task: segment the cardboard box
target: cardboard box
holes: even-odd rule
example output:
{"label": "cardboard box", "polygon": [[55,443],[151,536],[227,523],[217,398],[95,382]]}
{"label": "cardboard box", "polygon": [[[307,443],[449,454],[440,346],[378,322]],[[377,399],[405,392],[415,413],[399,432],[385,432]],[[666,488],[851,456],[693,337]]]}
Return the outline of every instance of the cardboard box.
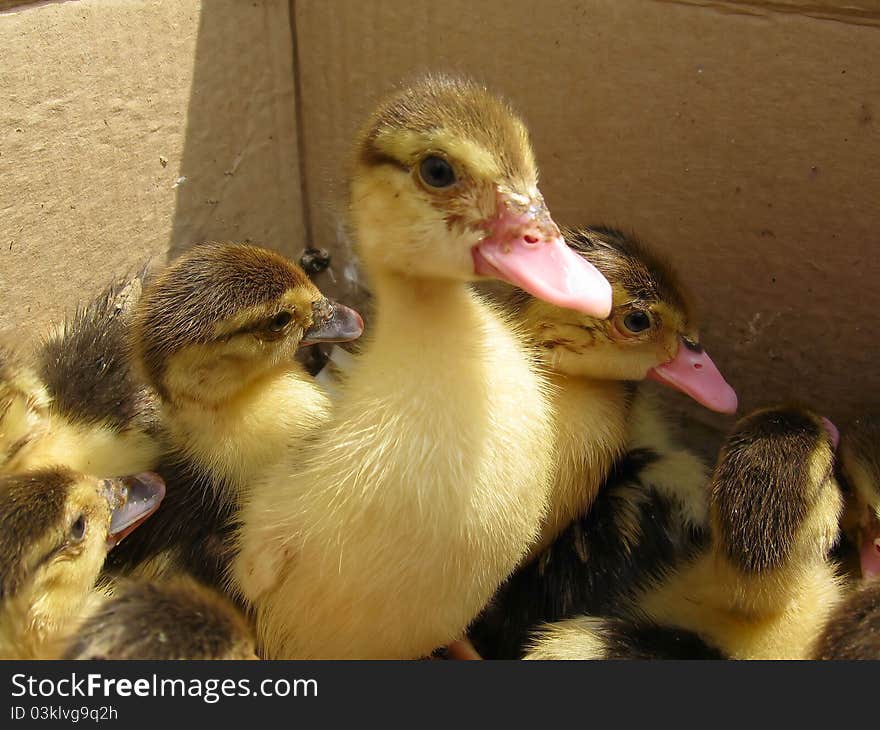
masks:
{"label": "cardboard box", "polygon": [[0,89],[1,179],[0,196],[0,328],[14,327],[29,335],[112,279],[151,258],[161,265],[167,257],[205,239],[258,241],[295,256],[303,245],[289,7],[283,0],[255,2],[233,0],[191,1],[82,0],[78,2],[21,4],[0,14]]}
{"label": "cardboard box", "polygon": [[295,255],[307,240],[332,248],[333,267],[318,283],[347,300],[357,297],[344,228],[345,179],[352,134],[380,94],[402,78],[427,70],[462,72],[480,78],[511,99],[529,122],[542,173],[542,188],[557,220],[569,224],[605,222],[630,229],[669,255],[697,296],[708,349],[739,392],[744,409],[794,396],[807,400],[835,420],[846,420],[867,407],[880,408],[880,355],[873,323],[878,295],[880,205],[880,2],[701,2],[645,0],[526,1],[298,0],[294,2],[83,2],[22,7],[0,16],[0,39],[5,55],[0,82],[12,102],[0,105],[6,183],[0,189],[0,285],[3,301],[0,324],[42,323],[101,281],[144,256],[176,252],[202,238],[253,239]]}

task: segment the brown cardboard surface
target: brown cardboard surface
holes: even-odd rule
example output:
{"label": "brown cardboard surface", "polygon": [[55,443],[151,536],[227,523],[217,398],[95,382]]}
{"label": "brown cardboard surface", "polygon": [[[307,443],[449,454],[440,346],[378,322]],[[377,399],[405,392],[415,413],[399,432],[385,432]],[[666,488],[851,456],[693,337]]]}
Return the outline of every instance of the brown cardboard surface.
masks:
{"label": "brown cardboard surface", "polygon": [[844,2],[838,0],[831,2],[801,2],[801,0],[768,0],[764,2],[757,0],[652,0],[656,2],[664,2],[682,5],[694,5],[723,13],[731,13],[768,16],[774,13],[791,13],[810,18],[818,18],[824,20],[832,20],[860,25],[880,25],[880,2],[876,0],[855,0]]}
{"label": "brown cardboard surface", "polygon": [[542,189],[557,219],[568,224],[604,222],[632,229],[668,255],[694,289],[702,313],[707,347],[739,392],[744,408],[792,397],[804,398],[836,420],[847,419],[866,407],[880,408],[880,348],[872,327],[878,294],[880,227],[880,29],[867,22],[880,13],[876,3],[838,2],[839,18],[818,18],[819,4],[773,3],[711,3],[628,0],[471,2],[467,0],[379,2],[296,0],[294,21],[301,92],[300,127],[313,239],[336,246],[345,205],[344,179],[352,134],[380,94],[398,79],[427,70],[462,72],[478,77],[512,99],[530,125],[542,173]]}
{"label": "brown cardboard surface", "polygon": [[843,3],[839,0],[828,2],[804,2],[800,0],[770,0],[762,2],[758,0],[656,0],[654,1],[698,6],[728,13],[767,15],[774,13],[791,13],[809,17],[857,24],[880,25],[880,2],[876,0],[851,0]]}
{"label": "brown cardboard surface", "polygon": [[16,326],[25,338],[112,278],[152,257],[159,261],[197,241],[212,238],[260,241],[294,255],[303,247],[289,7],[283,0],[244,2],[237,0],[190,1],[114,2],[85,1],[24,5],[0,14],[0,90],[0,328]]}

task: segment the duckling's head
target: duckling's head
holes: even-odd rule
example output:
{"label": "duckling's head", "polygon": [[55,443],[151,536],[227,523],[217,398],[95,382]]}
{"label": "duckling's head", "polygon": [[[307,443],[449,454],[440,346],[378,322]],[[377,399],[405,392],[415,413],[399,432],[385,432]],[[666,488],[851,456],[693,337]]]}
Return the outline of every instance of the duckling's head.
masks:
{"label": "duckling's head", "polygon": [[157,475],[149,473],[118,479],[100,479],[61,468],[53,468],[0,478],[0,604],[6,609],[17,605],[27,614],[29,626],[38,631],[56,626],[80,608],[98,576],[109,548],[116,544],[156,510],[164,494],[164,483]]}
{"label": "duckling's head", "polygon": [[868,415],[860,418],[844,430],[841,442],[839,463],[844,482],[848,488],[845,515],[842,522],[849,539],[859,546],[861,569],[864,578],[880,577],[880,416]]}
{"label": "duckling's head", "polygon": [[572,253],[566,246],[537,186],[538,174],[526,126],[509,106],[477,83],[441,76],[430,76],[388,97],[375,111],[360,134],[356,148],[351,207],[362,256],[373,267],[417,277],[470,281],[488,277],[507,281],[549,301],[603,317],[610,309],[610,287],[596,269]]}
{"label": "duckling's head", "polygon": [[245,244],[211,244],[199,245],[172,263],[145,292],[139,303],[133,328],[135,356],[149,382],[165,401],[212,406],[230,400],[256,380],[271,373],[295,367],[293,357],[297,347],[319,341],[338,342],[356,339],[362,332],[363,323],[356,312],[326,299],[298,266],[275,252]]}
{"label": "duckling's head", "polygon": [[526,294],[514,293],[511,302],[549,366],[556,371],[569,375],[603,379],[636,381],[651,377],[684,392],[710,409],[725,413],[735,412],[737,405],[736,395],[702,347],[690,297],[672,269],[633,237],[608,227],[564,231],[569,246],[594,265],[610,281],[613,292],[613,308],[609,319],[595,318],[572,310],[554,306]]}
{"label": "duckling's head", "polygon": [[787,566],[814,563],[825,558],[837,540],[843,499],[834,474],[835,452],[839,436],[831,422],[808,411],[793,407],[779,407],[758,411],[740,420],[723,446],[710,485],[710,504],[716,548],[738,572],[747,575],[767,574]]}

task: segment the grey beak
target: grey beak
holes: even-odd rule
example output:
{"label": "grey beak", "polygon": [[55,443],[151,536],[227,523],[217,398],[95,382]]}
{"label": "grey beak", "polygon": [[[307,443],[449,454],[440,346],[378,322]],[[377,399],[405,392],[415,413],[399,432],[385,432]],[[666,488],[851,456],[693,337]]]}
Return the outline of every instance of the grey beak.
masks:
{"label": "grey beak", "polygon": [[108,536],[111,545],[117,544],[152,514],[156,511],[165,495],[165,482],[159,475],[151,472],[145,472],[131,476],[105,480],[103,492],[112,510]]}
{"label": "grey beak", "polygon": [[305,346],[323,342],[345,342],[357,339],[363,332],[364,325],[361,316],[353,309],[327,299],[323,299],[313,304],[313,325],[304,334],[299,346]]}

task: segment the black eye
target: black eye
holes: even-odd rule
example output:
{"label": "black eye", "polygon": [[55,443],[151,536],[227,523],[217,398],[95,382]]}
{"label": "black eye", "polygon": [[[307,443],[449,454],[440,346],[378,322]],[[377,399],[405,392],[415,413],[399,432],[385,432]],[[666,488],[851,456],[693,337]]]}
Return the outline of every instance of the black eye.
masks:
{"label": "black eye", "polygon": [[85,515],[80,514],[72,524],[69,531],[69,540],[72,542],[81,542],[85,536],[87,523]]}
{"label": "black eye", "polygon": [[641,310],[637,310],[627,314],[624,318],[623,322],[625,327],[631,332],[636,333],[642,332],[648,329],[651,325],[651,320],[649,314]]}
{"label": "black eye", "polygon": [[454,184],[457,180],[456,175],[450,163],[441,157],[435,156],[428,156],[421,161],[419,171],[420,176],[423,182],[430,187],[437,188],[447,188]]}
{"label": "black eye", "polygon": [[273,317],[269,322],[268,329],[273,332],[280,332],[289,325],[292,320],[292,314],[287,311],[282,311]]}

